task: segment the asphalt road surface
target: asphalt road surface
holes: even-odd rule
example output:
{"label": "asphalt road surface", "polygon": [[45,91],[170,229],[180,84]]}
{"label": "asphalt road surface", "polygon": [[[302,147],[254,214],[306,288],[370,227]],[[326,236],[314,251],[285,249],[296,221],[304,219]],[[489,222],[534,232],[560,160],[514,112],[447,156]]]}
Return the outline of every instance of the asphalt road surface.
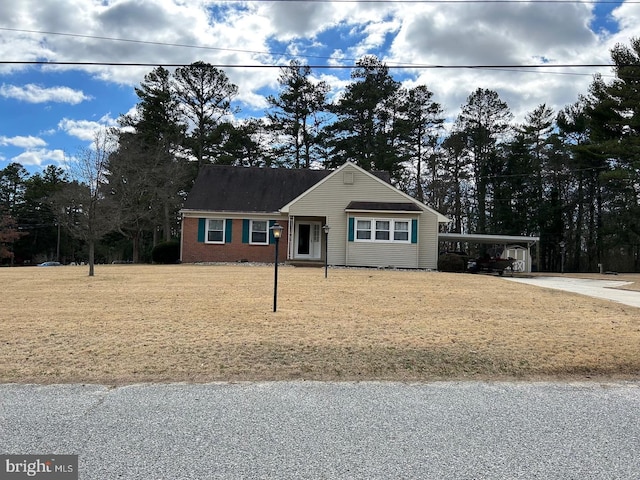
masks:
{"label": "asphalt road surface", "polygon": [[636,291],[623,290],[617,288],[632,283],[623,281],[583,279],[568,277],[559,277],[555,276],[551,277],[515,278],[505,276],[504,279],[536,286],[561,290],[613,301],[640,308],[640,292]]}
{"label": "asphalt road surface", "polygon": [[364,382],[360,383],[274,382],[270,383],[241,383],[138,385],[119,387],[68,385],[43,386],[0,384],[0,454],[79,454],[80,479],[353,479],[640,479],[640,382],[582,383],[518,383],[444,382],[416,384]]}

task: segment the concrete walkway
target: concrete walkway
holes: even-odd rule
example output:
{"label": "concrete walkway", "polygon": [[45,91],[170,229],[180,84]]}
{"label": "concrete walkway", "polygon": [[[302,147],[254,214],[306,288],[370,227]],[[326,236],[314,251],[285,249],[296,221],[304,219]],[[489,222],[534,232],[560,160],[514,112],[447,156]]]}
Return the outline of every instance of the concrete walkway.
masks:
{"label": "concrete walkway", "polygon": [[622,290],[616,288],[633,282],[622,281],[582,279],[569,277],[555,277],[548,277],[522,278],[502,277],[506,280],[518,282],[546,288],[557,289],[621,303],[627,305],[640,308],[640,292],[636,291]]}

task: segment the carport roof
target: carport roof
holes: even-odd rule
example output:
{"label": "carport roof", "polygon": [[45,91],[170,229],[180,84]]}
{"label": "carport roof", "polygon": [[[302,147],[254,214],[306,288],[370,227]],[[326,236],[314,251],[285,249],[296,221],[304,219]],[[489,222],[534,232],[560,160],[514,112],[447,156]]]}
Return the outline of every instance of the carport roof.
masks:
{"label": "carport roof", "polygon": [[525,236],[499,235],[481,234],[470,234],[448,233],[439,233],[437,238],[441,241],[448,241],[465,242],[487,244],[511,244],[526,243],[527,245],[531,245],[537,243],[541,237]]}

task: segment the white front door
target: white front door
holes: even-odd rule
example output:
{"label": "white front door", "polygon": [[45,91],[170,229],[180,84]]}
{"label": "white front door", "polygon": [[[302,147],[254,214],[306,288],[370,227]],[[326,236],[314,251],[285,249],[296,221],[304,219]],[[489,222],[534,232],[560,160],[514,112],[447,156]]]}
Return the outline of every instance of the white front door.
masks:
{"label": "white front door", "polygon": [[321,222],[303,222],[296,222],[295,233],[295,258],[306,259],[321,259]]}

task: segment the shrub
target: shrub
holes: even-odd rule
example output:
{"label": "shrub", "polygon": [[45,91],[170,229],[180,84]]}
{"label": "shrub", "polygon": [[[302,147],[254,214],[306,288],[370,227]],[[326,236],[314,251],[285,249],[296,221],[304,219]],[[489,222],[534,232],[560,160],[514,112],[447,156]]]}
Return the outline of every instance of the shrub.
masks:
{"label": "shrub", "polygon": [[164,264],[174,264],[179,262],[180,254],[180,246],[179,242],[174,240],[157,244],[153,249],[151,253],[153,263]]}
{"label": "shrub", "polygon": [[438,270],[444,272],[465,272],[467,269],[468,256],[454,253],[446,253],[440,255],[438,261]]}

